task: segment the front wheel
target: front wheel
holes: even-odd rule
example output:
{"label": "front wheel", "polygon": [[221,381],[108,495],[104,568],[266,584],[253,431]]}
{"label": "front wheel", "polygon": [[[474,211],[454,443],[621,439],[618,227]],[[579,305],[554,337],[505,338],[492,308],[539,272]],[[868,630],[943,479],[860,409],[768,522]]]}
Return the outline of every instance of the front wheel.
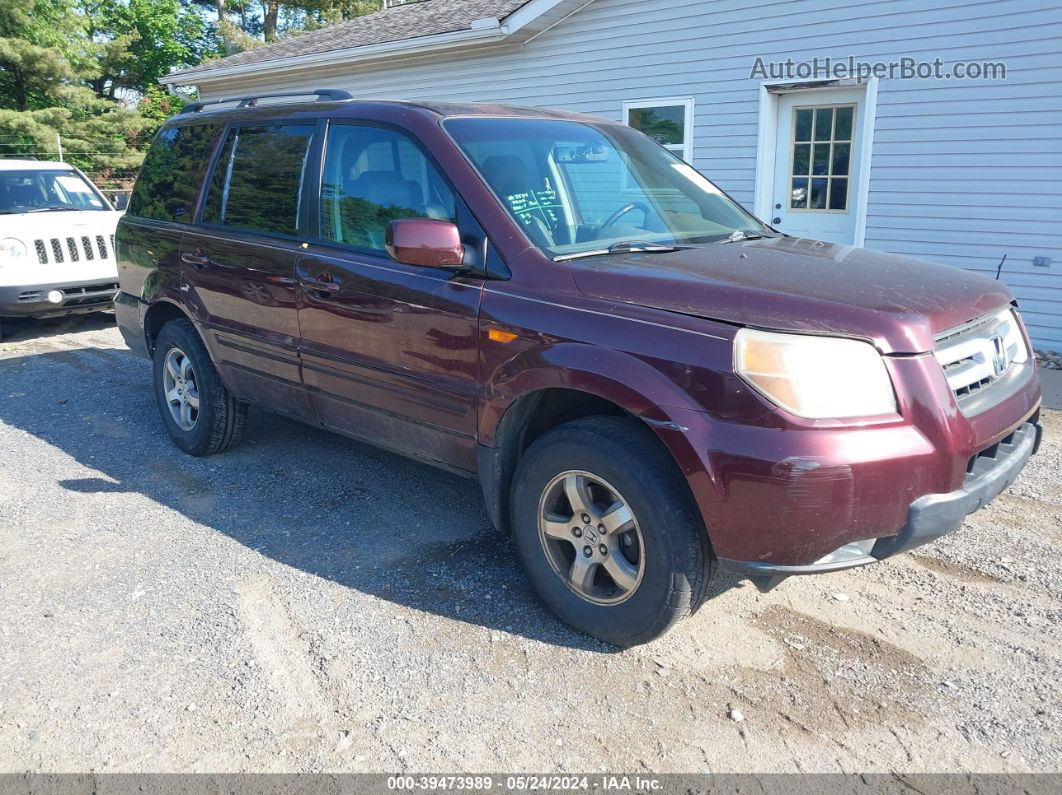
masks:
{"label": "front wheel", "polygon": [[159,333],[153,357],[154,384],[160,413],[170,435],[176,445],[189,455],[204,456],[221,452],[238,443],[242,436],[246,415],[246,405],[236,400],[223,385],[195,328],[189,320],[181,319],[168,322]]}
{"label": "front wheel", "polygon": [[591,417],[559,425],[534,442],[520,461],[514,484],[512,524],[518,549],[533,586],[549,607],[565,622],[589,635],[624,648],[653,640],[701,605],[717,566],[703,523],[673,462],[649,430],[634,421],[612,417]]}

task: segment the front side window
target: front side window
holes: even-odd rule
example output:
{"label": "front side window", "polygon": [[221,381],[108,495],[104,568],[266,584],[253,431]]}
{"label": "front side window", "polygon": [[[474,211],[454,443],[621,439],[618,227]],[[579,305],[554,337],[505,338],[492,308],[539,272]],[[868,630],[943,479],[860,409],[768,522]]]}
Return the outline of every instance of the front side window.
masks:
{"label": "front side window", "polygon": [[671,245],[705,243],[727,239],[739,231],[747,235],[766,235],[771,233],[690,166],[633,129],[623,126],[547,119],[470,117],[447,119],[444,126],[531,241],[556,259],[630,242]]}
{"label": "front side window", "polygon": [[449,187],[420,149],[406,135],[391,129],[360,125],[339,124],[331,126],[328,133],[321,191],[321,234],[324,239],[383,253],[387,226],[391,220],[402,218],[427,218],[454,222],[456,217],[454,196]]}
{"label": "front side window", "polygon": [[0,171],[0,214],[36,213],[53,211],[106,210],[110,209],[93,186],[77,172],[66,170],[27,170],[23,171]]}
{"label": "front side window", "polygon": [[212,177],[203,213],[203,222],[236,228],[276,233],[293,236],[297,233],[307,156],[315,128],[311,125],[271,125],[234,128],[229,131]]}
{"label": "front side window", "polygon": [[209,123],[162,129],[152,143],[140,171],[129,202],[127,215],[157,220],[190,223],[202,179],[208,165],[211,145],[218,130],[217,126]]}

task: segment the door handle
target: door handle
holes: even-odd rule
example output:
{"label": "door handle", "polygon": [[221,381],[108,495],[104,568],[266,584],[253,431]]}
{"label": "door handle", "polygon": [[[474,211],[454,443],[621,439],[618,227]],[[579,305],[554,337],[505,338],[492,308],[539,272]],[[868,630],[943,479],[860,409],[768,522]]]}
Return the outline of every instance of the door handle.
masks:
{"label": "door handle", "polygon": [[197,269],[201,269],[210,263],[210,259],[208,256],[189,253],[181,253],[181,261],[197,268]]}
{"label": "door handle", "polygon": [[308,289],[321,292],[330,293],[334,293],[340,291],[340,285],[333,281],[324,281],[307,279],[303,279],[302,284]]}

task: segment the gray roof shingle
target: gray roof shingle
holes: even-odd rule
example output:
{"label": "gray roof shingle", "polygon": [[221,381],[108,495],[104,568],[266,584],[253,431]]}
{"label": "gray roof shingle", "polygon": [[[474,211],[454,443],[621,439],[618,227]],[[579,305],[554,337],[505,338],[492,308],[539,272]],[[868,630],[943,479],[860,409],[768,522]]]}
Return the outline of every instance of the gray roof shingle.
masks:
{"label": "gray roof shingle", "polygon": [[279,41],[196,66],[173,74],[182,76],[197,74],[223,67],[260,63],[286,58],[470,29],[472,21],[487,18],[503,19],[528,1],[526,0],[420,0],[359,17],[325,28],[289,37]]}

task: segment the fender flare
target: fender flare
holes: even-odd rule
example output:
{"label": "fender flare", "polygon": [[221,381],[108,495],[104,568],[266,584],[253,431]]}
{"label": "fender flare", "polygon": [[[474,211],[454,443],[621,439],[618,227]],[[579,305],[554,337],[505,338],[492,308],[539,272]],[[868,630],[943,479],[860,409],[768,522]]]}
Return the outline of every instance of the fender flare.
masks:
{"label": "fender flare", "polygon": [[478,439],[482,445],[493,446],[496,432],[509,409],[518,401],[536,392],[556,388],[585,392],[618,405],[633,416],[640,417],[663,406],[704,411],[690,395],[664,374],[643,360],[623,352],[580,343],[561,343],[548,348],[527,350],[509,360],[494,372],[481,392],[478,425]]}
{"label": "fender flare", "polygon": [[517,433],[527,413],[511,411],[515,405],[526,406],[531,413],[535,404],[528,405],[528,399],[552,389],[564,389],[586,393],[610,402],[646,424],[669,453],[679,473],[689,486],[690,443],[675,417],[689,417],[691,410],[703,414],[704,410],[677,384],[645,361],[624,352],[576,343],[563,343],[547,349],[528,350],[508,361],[495,372],[481,394],[479,417],[478,471],[484,498],[493,524],[503,532],[509,532],[509,492],[522,447]]}
{"label": "fender flare", "polygon": [[151,301],[144,301],[141,320],[141,325],[146,348],[150,356],[153,352],[153,346],[149,328],[148,318],[153,312],[162,311],[158,308],[165,306],[175,311],[192,322],[200,336],[203,336],[199,325],[183,305],[164,295],[157,295]]}

